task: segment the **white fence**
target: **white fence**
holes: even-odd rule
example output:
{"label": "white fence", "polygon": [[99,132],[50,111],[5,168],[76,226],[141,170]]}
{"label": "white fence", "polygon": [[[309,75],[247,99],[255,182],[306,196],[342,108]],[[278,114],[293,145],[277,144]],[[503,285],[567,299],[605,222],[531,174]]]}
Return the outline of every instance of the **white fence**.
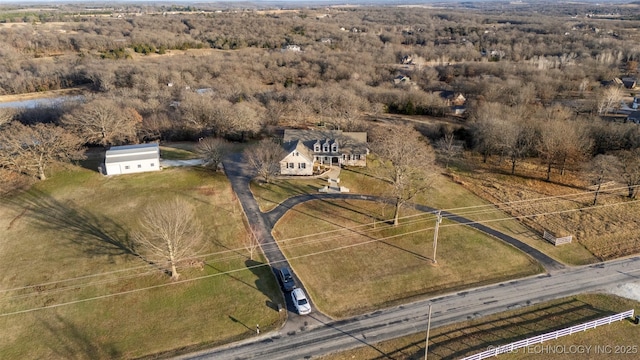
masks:
{"label": "white fence", "polygon": [[571,243],[572,239],[572,235],[567,236],[563,237],[557,238],[552,234],[550,233],[545,230],[543,236],[543,238],[556,246],[568,243]]}
{"label": "white fence", "polygon": [[489,349],[483,352],[479,353],[464,358],[461,360],[478,360],[496,356],[500,354],[512,352],[517,349],[555,339],[564,336],[594,328],[603,325],[611,324],[613,322],[622,320],[634,316],[634,309],[628,311],[574,326],[560,330],[532,337],[512,343]]}

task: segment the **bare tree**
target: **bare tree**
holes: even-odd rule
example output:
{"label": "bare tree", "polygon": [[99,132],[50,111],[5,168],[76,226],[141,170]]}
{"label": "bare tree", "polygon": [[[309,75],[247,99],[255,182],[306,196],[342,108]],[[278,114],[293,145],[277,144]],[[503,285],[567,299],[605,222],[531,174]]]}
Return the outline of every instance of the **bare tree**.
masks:
{"label": "bare tree", "polygon": [[53,161],[69,161],[83,159],[84,155],[83,142],[80,138],[60,127],[52,124],[44,124],[40,123],[32,126],[27,126],[17,122],[13,122],[2,128],[0,132],[0,166],[21,173],[36,177],[42,180],[46,180],[46,170]]}
{"label": "bare tree", "polygon": [[203,238],[203,233],[201,225],[195,216],[194,206],[184,200],[177,198],[172,200],[153,204],[144,211],[139,223],[139,230],[132,233],[138,253],[144,258],[161,266],[167,266],[173,280],[177,280],[180,276],[177,269],[183,261],[195,256],[201,246]]}
{"label": "bare tree", "polygon": [[137,142],[137,128],[142,123],[142,118],[135,109],[128,107],[124,107],[116,101],[109,99],[95,99],[73,110],[62,118],[62,125],[67,129],[77,134],[81,137],[88,143],[103,145],[121,144],[131,142]]}
{"label": "bare tree", "polygon": [[223,139],[209,137],[201,140],[195,147],[196,152],[203,158],[205,166],[217,172],[219,166],[222,162],[223,158],[231,151],[231,144],[227,141]]}
{"label": "bare tree", "polygon": [[13,121],[15,117],[17,112],[13,109],[9,108],[0,108],[0,126],[1,126],[6,123]]}
{"label": "bare tree", "polygon": [[448,168],[450,161],[459,156],[462,152],[462,146],[458,144],[453,133],[452,129],[446,128],[444,136],[437,140],[436,147],[441,156],[445,161],[445,168]]}
{"label": "bare tree", "polygon": [[280,144],[276,143],[270,139],[265,139],[244,151],[244,156],[246,161],[257,173],[265,182],[269,183],[273,177],[278,175],[280,172],[280,162],[284,157],[286,155],[284,150]]}
{"label": "bare tree", "polygon": [[476,111],[473,117],[472,127],[475,141],[474,148],[483,156],[483,162],[487,162],[488,158],[492,155],[500,151],[500,144],[502,140],[501,122],[498,120],[504,110],[504,106],[497,103],[483,103]]}
{"label": "bare tree", "polygon": [[420,133],[410,126],[399,126],[379,128],[372,136],[372,150],[381,158],[380,177],[387,180],[392,186],[392,196],[395,202],[394,225],[398,225],[399,213],[402,206],[423,191],[430,187],[435,171],[434,161],[435,157],[434,152],[430,145],[424,141]]}
{"label": "bare tree", "polygon": [[603,90],[598,98],[597,107],[598,114],[603,115],[608,114],[609,110],[616,109],[620,106],[620,102],[622,99],[622,91],[621,87],[617,86],[610,86]]}
{"label": "bare tree", "polygon": [[260,233],[258,227],[251,225],[249,231],[243,241],[245,248],[249,253],[250,260],[254,260],[254,254],[260,247],[263,241],[263,238]]}
{"label": "bare tree", "polygon": [[628,189],[628,197],[632,199],[636,198],[640,184],[640,148],[632,150],[621,151],[616,154],[621,166],[620,174]]}
{"label": "bare tree", "polygon": [[600,154],[595,157],[591,163],[591,167],[594,174],[594,181],[596,188],[594,194],[593,206],[595,206],[603,183],[610,181],[616,178],[621,166],[620,163],[616,157],[612,155],[604,155]]}

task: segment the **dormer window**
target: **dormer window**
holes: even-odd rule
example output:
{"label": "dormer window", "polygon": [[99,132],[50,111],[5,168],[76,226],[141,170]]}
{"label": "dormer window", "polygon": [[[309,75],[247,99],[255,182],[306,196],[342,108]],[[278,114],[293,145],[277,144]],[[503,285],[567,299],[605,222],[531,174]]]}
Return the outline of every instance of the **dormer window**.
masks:
{"label": "dormer window", "polygon": [[329,141],[328,139],[326,140],[325,141],[323,145],[323,152],[328,152],[329,150]]}
{"label": "dormer window", "polygon": [[336,142],[335,141],[332,145],[331,150],[332,152],[336,152],[338,151],[338,147]]}
{"label": "dormer window", "polygon": [[319,142],[316,142],[314,145],[314,151],[316,152],[320,152],[320,146]]}

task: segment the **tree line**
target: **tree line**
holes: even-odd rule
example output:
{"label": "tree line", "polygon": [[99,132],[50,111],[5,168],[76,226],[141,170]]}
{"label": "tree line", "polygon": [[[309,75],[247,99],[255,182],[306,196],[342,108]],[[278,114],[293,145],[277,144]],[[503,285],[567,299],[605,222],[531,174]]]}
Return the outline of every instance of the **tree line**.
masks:
{"label": "tree line", "polygon": [[[626,7],[615,21],[591,16],[601,9],[584,5],[550,7],[535,15],[516,6],[500,12],[486,4],[481,10],[366,7],[345,9],[309,8],[286,12],[250,11],[186,11],[169,15],[160,7],[143,7],[134,15],[112,11],[109,15],[86,17],[62,13],[51,18],[61,23],[48,22],[46,18],[0,27],[0,95],[83,87],[84,97],[49,108],[0,110],[3,137],[36,131],[44,126],[71,138],[69,148],[45,159],[77,159],[81,146],[106,146],[157,140],[193,140],[201,137],[243,141],[271,134],[275,126],[304,127],[316,124],[349,131],[370,131],[375,124],[364,119],[388,113],[450,117],[449,105],[442,92],[464,94],[468,101],[461,125],[453,129],[424,130],[442,158],[451,159],[462,147],[488,157],[510,162],[513,173],[523,159],[536,158],[546,167],[547,180],[555,169],[561,174],[601,154],[633,152],[640,146],[639,126],[611,120],[610,113],[631,90],[607,83],[617,77],[636,76],[640,48],[628,45],[636,40],[634,11]],[[0,151],[2,169],[45,179],[46,171],[15,163],[15,154],[31,149],[23,140],[8,139]],[[392,80],[403,75],[411,80],[398,84]],[[285,50],[287,45],[299,45],[302,51]]]}

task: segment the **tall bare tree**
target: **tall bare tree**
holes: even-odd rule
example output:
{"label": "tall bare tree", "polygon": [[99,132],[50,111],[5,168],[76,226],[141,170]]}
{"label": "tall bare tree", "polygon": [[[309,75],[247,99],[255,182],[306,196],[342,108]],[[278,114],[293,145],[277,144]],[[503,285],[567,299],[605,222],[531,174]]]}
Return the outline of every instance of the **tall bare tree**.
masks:
{"label": "tall bare tree", "polygon": [[399,213],[402,206],[417,195],[430,187],[436,170],[434,163],[435,159],[434,151],[431,147],[413,127],[407,125],[394,127],[382,127],[373,133],[371,144],[373,152],[380,157],[381,164],[379,176],[388,181],[392,186],[391,194],[395,202],[394,225],[399,225]]}
{"label": "tall bare tree", "polygon": [[621,166],[620,174],[628,189],[628,197],[632,199],[636,198],[640,184],[640,148],[632,150],[621,151],[616,154]]}
{"label": "tall bare tree", "polygon": [[67,129],[77,134],[88,143],[103,145],[115,145],[132,142],[137,142],[137,128],[142,123],[142,118],[134,108],[123,106],[114,100],[110,99],[95,99],[76,108],[62,118],[62,125]]}
{"label": "tall bare tree", "polygon": [[244,247],[249,253],[250,260],[253,260],[255,252],[259,249],[263,241],[263,237],[261,235],[258,228],[255,226],[250,226],[249,231],[243,241]]}
{"label": "tall bare tree", "polygon": [[448,168],[449,163],[455,158],[459,156],[462,152],[462,147],[455,139],[453,131],[449,128],[446,128],[444,134],[441,138],[437,140],[436,145],[437,150],[440,155],[445,161],[445,168],[449,169]]}
{"label": "tall bare tree", "polygon": [[621,87],[617,86],[609,86],[602,91],[598,97],[597,108],[598,114],[602,115],[606,115],[611,110],[616,109],[620,107],[620,102],[622,99],[622,91]]}
{"label": "tall bare tree", "polygon": [[593,172],[593,178],[596,188],[594,192],[594,197],[593,204],[595,207],[602,185],[606,182],[616,179],[621,168],[620,163],[616,157],[612,155],[605,155],[599,154],[591,161],[591,169]]}
{"label": "tall bare tree", "polygon": [[139,229],[132,234],[136,245],[136,251],[144,258],[161,266],[167,266],[173,280],[177,280],[180,276],[177,269],[183,261],[196,256],[202,244],[203,238],[202,226],[195,216],[194,206],[184,200],[177,198],[172,200],[153,204],[145,210],[139,222]]}
{"label": "tall bare tree", "polygon": [[257,173],[265,182],[269,183],[275,175],[276,177],[280,172],[280,162],[284,157],[286,155],[284,150],[280,144],[276,143],[270,139],[266,139],[259,142],[255,145],[246,149],[244,155],[246,161]]}
{"label": "tall bare tree", "polygon": [[231,151],[231,144],[227,141],[223,139],[209,137],[203,139],[196,145],[195,150],[203,159],[206,167],[217,171],[219,166],[222,162],[223,158]]}
{"label": "tall bare tree", "polygon": [[0,166],[7,168],[16,172],[34,176],[42,180],[46,180],[46,170],[53,161],[69,161],[83,159],[84,155],[83,142],[80,138],[60,127],[52,124],[39,124],[27,126],[17,122],[13,122],[1,128],[0,134]]}

